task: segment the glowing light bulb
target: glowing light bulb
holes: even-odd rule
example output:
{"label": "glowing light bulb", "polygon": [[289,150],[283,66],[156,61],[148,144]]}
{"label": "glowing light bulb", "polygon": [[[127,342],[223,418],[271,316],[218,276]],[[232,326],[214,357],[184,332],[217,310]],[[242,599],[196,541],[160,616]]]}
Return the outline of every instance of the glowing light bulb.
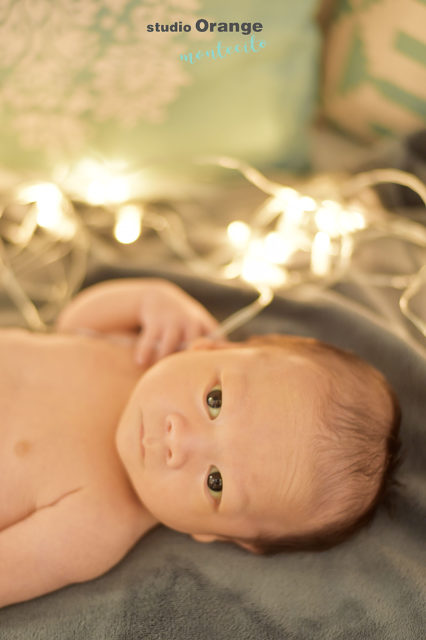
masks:
{"label": "glowing light bulb", "polygon": [[125,160],[112,160],[101,162],[88,157],[80,160],[72,169],[67,178],[68,187],[90,204],[94,205],[117,204],[123,203],[130,199],[132,188],[132,177],[128,171],[123,175],[127,168],[127,164]]}
{"label": "glowing light bulb", "polygon": [[301,203],[302,198],[301,198],[297,190],[287,187],[280,190],[274,199],[275,202],[284,213],[285,215],[286,222],[292,224],[297,224],[300,222],[304,212],[304,209]]}
{"label": "glowing light bulb", "polygon": [[53,234],[65,240],[72,238],[75,233],[76,229],[74,221],[67,217],[64,211],[64,198],[62,193],[58,187],[51,183],[37,183],[24,186],[20,188],[17,195],[20,202],[27,204],[34,203],[36,210],[36,221],[38,225]]}
{"label": "glowing light bulb", "polygon": [[301,196],[299,200],[299,204],[300,206],[304,211],[311,212],[315,211],[317,209],[317,205],[316,201],[312,198],[308,196]]}
{"label": "glowing light bulb", "polygon": [[59,188],[52,183],[46,183],[37,183],[25,185],[18,189],[17,196],[18,201],[24,204],[36,203],[43,208],[47,208],[58,207],[62,200],[62,194]]}
{"label": "glowing light bulb", "polygon": [[270,261],[276,264],[284,264],[296,248],[292,243],[288,241],[282,233],[275,232],[271,232],[265,237],[264,244],[265,253]]}
{"label": "glowing light bulb", "polygon": [[318,276],[325,276],[330,272],[331,262],[331,241],[329,235],[323,231],[319,231],[315,236],[312,246],[311,255],[311,272]]}
{"label": "glowing light bulb", "polygon": [[89,203],[95,205],[101,205],[109,203],[119,203],[124,202],[130,198],[130,186],[127,179],[122,176],[117,176],[105,175],[102,178],[91,180],[87,186],[86,194],[86,198]]}
{"label": "glowing light bulb", "polygon": [[274,287],[279,287],[285,284],[287,277],[286,271],[270,261],[266,252],[263,240],[257,238],[250,243],[242,264],[241,275],[243,279],[252,284],[263,285],[268,285]]}
{"label": "glowing light bulb", "polygon": [[114,235],[118,242],[125,244],[130,244],[136,241],[140,236],[142,228],[142,210],[137,205],[124,205],[119,208],[114,229]]}
{"label": "glowing light bulb", "polygon": [[296,202],[300,199],[298,191],[290,187],[281,187],[277,192],[275,196],[276,201],[281,203],[284,208]]}
{"label": "glowing light bulb", "polygon": [[284,285],[287,279],[285,271],[277,266],[259,258],[249,256],[244,260],[241,274],[243,279],[247,282],[254,284],[263,285],[265,284],[274,287],[279,287]]}
{"label": "glowing light bulb", "polygon": [[346,211],[342,223],[346,230],[350,232],[357,231],[366,228],[366,220],[361,210],[353,207]]}
{"label": "glowing light bulb", "polygon": [[335,202],[327,200],[324,200],[321,207],[317,211],[315,215],[315,222],[318,229],[332,237],[337,237],[345,232],[345,230],[342,226],[343,211],[339,204]]}
{"label": "glowing light bulb", "polygon": [[237,248],[242,248],[246,246],[249,240],[251,234],[250,227],[245,223],[241,221],[237,220],[230,223],[227,228],[227,234],[233,246]]}
{"label": "glowing light bulb", "polygon": [[104,185],[102,181],[96,180],[91,180],[87,186],[86,191],[86,198],[87,202],[93,205],[99,205],[104,204],[106,200],[105,195]]}

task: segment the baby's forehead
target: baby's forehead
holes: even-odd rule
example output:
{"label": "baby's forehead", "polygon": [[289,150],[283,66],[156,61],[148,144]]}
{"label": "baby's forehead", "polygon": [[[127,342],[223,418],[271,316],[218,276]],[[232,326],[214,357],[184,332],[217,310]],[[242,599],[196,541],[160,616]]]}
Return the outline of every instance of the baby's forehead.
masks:
{"label": "baby's forehead", "polygon": [[245,388],[243,396],[244,401],[255,396],[258,400],[265,400],[262,404],[265,410],[279,399],[284,397],[289,399],[294,410],[298,410],[298,403],[304,402],[308,404],[324,392],[324,382],[327,377],[327,373],[314,358],[296,349],[289,349],[268,345],[256,345],[244,344],[222,351],[206,352],[206,366],[209,362],[222,371],[224,382],[231,379],[239,379],[240,384],[236,386]]}
{"label": "baby's forehead", "polygon": [[254,351],[253,366],[262,371],[262,374],[276,374],[277,370],[281,369],[286,372],[292,371],[295,375],[302,376],[310,376],[322,372],[322,368],[317,358],[308,352],[291,345],[288,348],[279,346],[269,345],[261,345],[253,347]]}

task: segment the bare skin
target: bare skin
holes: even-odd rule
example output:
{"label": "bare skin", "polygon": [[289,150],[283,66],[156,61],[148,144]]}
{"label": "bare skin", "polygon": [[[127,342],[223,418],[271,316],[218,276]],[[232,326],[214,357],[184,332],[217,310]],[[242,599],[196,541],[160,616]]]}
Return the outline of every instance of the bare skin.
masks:
{"label": "bare skin", "polygon": [[[116,284],[91,288],[88,296],[84,293],[71,303],[59,320],[58,331],[67,331],[83,326],[106,334],[106,340],[100,336],[59,334],[38,335],[19,329],[5,329],[0,332],[0,402],[2,413],[0,425],[0,467],[3,471],[0,492],[0,607],[32,598],[72,583],[89,580],[105,572],[120,560],[139,538],[158,523],[136,496],[116,449],[115,434],[121,414],[134,387],[149,363],[177,349],[182,341],[202,335],[216,326],[214,319],[195,301],[172,285],[154,280],[135,280],[116,289]],[[169,309],[174,326],[161,325],[161,304]],[[130,331],[142,326],[146,329],[140,337]],[[157,314],[161,330],[155,330]]]}
{"label": "bare skin", "polygon": [[[166,281],[137,279],[102,283],[81,293],[60,315],[57,334],[35,335],[23,330],[0,331],[0,396],[2,419],[0,426],[0,467],[3,472],[0,497],[0,606],[33,598],[72,583],[89,580],[106,572],[121,559],[140,537],[160,522],[200,540],[233,539],[251,551],[250,539],[259,534],[302,531],[307,521],[312,461],[311,442],[316,430],[315,399],[321,391],[318,373],[309,359],[291,354],[284,358],[269,347],[249,349],[225,342],[205,341],[218,324],[200,304]],[[211,470],[224,491],[207,490]],[[192,349],[176,354],[194,341]]]}
{"label": "bare skin", "polygon": [[2,420],[0,426],[1,441],[0,458],[3,480],[0,487],[0,555],[2,566],[0,578],[0,605],[4,605],[33,597],[73,582],[93,578],[115,564],[137,540],[157,522],[136,498],[117,455],[114,443],[115,430],[122,410],[132,389],[140,374],[131,349],[92,338],[67,336],[41,336],[18,330],[5,330],[0,333],[1,389]]}

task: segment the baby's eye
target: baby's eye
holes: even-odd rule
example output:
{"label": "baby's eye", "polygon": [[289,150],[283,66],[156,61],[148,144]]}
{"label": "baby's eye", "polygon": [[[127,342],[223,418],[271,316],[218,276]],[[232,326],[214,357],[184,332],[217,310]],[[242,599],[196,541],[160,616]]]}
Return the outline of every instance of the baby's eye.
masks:
{"label": "baby's eye", "polygon": [[206,397],[207,410],[211,418],[215,418],[219,415],[222,404],[222,391],[220,385],[216,385],[216,386],[212,388],[209,392]]}
{"label": "baby's eye", "polygon": [[221,497],[223,485],[222,477],[220,471],[216,467],[212,466],[209,471],[207,479],[207,485],[209,492],[216,500]]}

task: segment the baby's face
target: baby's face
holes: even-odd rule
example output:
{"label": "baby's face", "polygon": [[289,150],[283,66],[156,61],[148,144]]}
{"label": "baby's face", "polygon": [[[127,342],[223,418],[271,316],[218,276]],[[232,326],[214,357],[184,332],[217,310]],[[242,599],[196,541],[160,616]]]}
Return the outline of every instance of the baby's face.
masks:
{"label": "baby's face", "polygon": [[312,440],[316,430],[316,400],[320,390],[317,370],[307,358],[270,347],[234,347],[221,349],[183,352],[164,358],[145,373],[135,388],[122,416],[117,433],[117,447],[135,490],[146,507],[160,521],[171,528],[192,534],[198,539],[229,538],[251,539],[261,534],[279,535],[303,531],[307,521],[313,456]]}

